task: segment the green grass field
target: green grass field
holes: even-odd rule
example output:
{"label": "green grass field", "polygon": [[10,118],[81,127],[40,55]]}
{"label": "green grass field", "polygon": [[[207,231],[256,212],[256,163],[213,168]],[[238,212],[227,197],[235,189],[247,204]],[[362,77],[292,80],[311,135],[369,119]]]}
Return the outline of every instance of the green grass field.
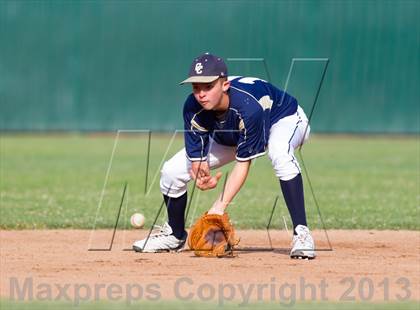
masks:
{"label": "green grass field", "polygon": [[[114,227],[124,184],[128,184],[119,224],[120,228],[129,227],[129,216],[135,211],[145,213],[149,227],[162,201],[159,189],[159,172],[162,162],[182,147],[183,139],[177,135],[171,143],[171,135],[152,135],[149,166],[146,189],[147,146],[148,138],[145,134],[122,134],[116,144],[114,134],[104,135],[4,135],[0,137],[1,166],[0,175],[0,229],[81,228],[88,229],[93,227],[110,228]],[[302,154],[323,218],[327,228],[396,229],[419,229],[419,164],[420,146],[418,137],[332,136],[315,136],[304,147]],[[273,227],[283,228],[283,215],[290,226],[290,220],[268,158],[266,156],[255,161],[246,184],[230,208],[231,217],[239,228],[265,228],[275,199],[279,196]],[[220,307],[212,303],[183,303],[175,301],[146,302],[130,305],[102,301],[85,303],[77,306],[70,303],[19,302],[2,299],[0,305],[1,309],[84,309],[88,310],[105,309],[212,309]],[[293,306],[266,303],[241,306],[227,303],[222,309],[361,309],[418,309],[418,303],[298,303]],[[209,207],[221,189],[220,185],[216,191],[205,192],[195,191],[190,210],[190,221]],[[312,229],[322,227],[314,201],[305,175],[306,198],[308,218]],[[232,168],[231,164],[222,169],[225,174]],[[165,210],[158,221],[163,222],[166,216]],[[194,192],[190,186],[189,193]]]}
{"label": "green grass field", "polygon": [[[129,183],[118,227],[128,227],[129,216],[135,211],[144,213],[147,219],[146,225],[150,226],[162,201],[159,189],[159,168],[164,158],[168,158],[183,146],[182,135],[176,136],[172,144],[170,135],[152,135],[147,185],[149,193],[145,194],[148,135],[131,133],[121,135],[118,140],[103,197],[102,193],[115,141],[115,135],[4,135],[0,136],[1,158],[1,208],[0,227],[4,229],[49,228],[77,228],[90,229],[96,221],[96,227],[112,228],[115,223],[124,184]],[[324,221],[327,228],[398,229],[420,229],[419,196],[419,136],[403,137],[363,136],[319,136],[315,135],[304,148],[302,153]],[[255,161],[246,184],[229,209],[233,221],[239,228],[265,228],[275,199],[279,195],[273,227],[284,228],[283,215],[290,226],[289,216],[281,195],[279,184],[273,173],[269,159],[265,156]],[[195,191],[187,223],[210,207],[222,187],[222,182],[215,191],[203,192]],[[304,175],[308,219],[312,229],[322,227],[307,181]],[[226,173],[232,168],[231,164],[221,169]],[[163,221],[166,216],[164,209],[158,222]],[[97,208],[102,197],[101,209]]]}

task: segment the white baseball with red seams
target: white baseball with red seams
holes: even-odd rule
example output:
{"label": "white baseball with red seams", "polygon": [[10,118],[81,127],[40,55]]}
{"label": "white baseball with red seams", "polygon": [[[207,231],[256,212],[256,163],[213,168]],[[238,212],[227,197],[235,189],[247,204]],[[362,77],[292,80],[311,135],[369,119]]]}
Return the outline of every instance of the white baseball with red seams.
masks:
{"label": "white baseball with red seams", "polygon": [[137,228],[141,228],[143,227],[145,222],[145,218],[143,214],[139,213],[134,213],[131,217],[130,222],[132,226],[132,227]]}

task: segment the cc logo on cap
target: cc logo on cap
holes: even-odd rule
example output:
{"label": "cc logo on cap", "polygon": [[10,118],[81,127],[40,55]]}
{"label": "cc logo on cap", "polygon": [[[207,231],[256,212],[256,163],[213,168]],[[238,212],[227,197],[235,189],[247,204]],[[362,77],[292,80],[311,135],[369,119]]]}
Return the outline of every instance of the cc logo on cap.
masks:
{"label": "cc logo on cap", "polygon": [[195,71],[197,74],[201,74],[202,72],[203,67],[202,63],[198,62],[200,63],[196,63],[195,67]]}

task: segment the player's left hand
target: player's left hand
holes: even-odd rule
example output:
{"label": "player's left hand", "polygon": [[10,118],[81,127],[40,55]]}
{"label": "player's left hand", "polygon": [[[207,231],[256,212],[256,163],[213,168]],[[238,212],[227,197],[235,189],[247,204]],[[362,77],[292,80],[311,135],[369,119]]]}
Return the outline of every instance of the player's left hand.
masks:
{"label": "player's left hand", "polygon": [[235,235],[235,230],[231,222],[227,213],[221,215],[215,214],[208,214],[207,212],[197,220],[197,221],[191,228],[188,239],[188,244],[196,256],[211,257],[218,257],[233,256],[233,249],[239,243],[239,239]]}

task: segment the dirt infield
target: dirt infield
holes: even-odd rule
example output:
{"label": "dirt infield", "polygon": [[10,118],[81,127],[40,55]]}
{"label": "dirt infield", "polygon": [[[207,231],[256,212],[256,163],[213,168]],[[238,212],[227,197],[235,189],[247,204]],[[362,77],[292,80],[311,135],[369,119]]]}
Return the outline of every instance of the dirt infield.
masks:
{"label": "dirt infield", "polygon": [[324,232],[315,230],[314,235],[319,253],[315,260],[291,260],[288,255],[290,236],[284,231],[270,232],[275,251],[265,250],[270,246],[266,231],[239,231],[242,250],[237,252],[237,257],[220,259],[195,257],[192,252],[149,254],[142,254],[127,250],[133,242],[147,231],[118,231],[111,251],[88,251],[90,241],[92,247],[108,247],[113,231],[97,231],[93,234],[86,230],[2,231],[1,235],[0,251],[1,267],[0,297],[14,299],[21,298],[39,300],[70,300],[75,302],[98,299],[127,300],[194,299],[214,301],[220,304],[228,300],[237,300],[239,304],[259,300],[289,303],[302,300],[335,301],[379,301],[420,300],[420,231],[328,231],[333,250],[329,251]]}

